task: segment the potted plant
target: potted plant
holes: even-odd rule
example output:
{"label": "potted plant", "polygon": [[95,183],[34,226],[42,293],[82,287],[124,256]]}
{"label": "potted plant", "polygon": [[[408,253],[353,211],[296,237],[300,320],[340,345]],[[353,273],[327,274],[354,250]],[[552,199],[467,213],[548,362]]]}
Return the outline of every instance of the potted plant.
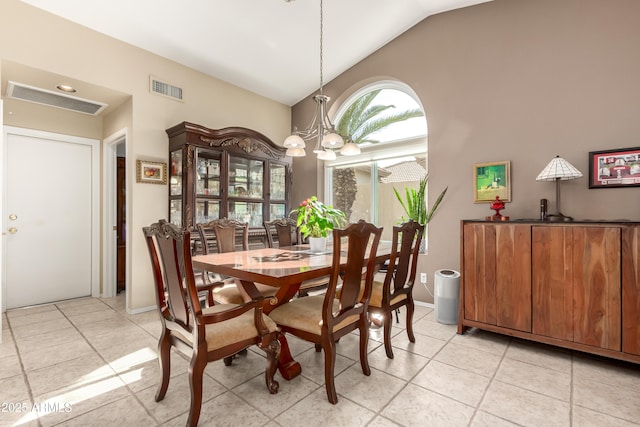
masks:
{"label": "potted plant", "polygon": [[[394,186],[394,193],[405,211],[407,218],[402,215],[402,221],[414,220],[415,221],[422,225],[427,225],[444,197],[448,189],[448,186],[441,192],[433,205],[428,211],[425,196],[428,179],[428,173],[420,182],[419,187],[417,190],[413,188],[405,188],[405,195],[404,200]],[[421,248],[421,252],[424,252],[424,248]],[[423,239],[422,243],[425,243],[425,239]]]}
{"label": "potted plant", "polygon": [[301,203],[297,209],[297,224],[304,238],[308,237],[312,252],[320,252],[325,249],[326,239],[330,231],[346,222],[346,215],[340,210],[325,204],[318,200],[316,196],[312,196]]}

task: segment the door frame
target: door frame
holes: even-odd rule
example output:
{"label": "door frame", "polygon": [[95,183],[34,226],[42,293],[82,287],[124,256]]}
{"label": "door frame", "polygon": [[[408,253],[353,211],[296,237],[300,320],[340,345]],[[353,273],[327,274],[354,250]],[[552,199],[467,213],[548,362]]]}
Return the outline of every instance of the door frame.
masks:
{"label": "door frame", "polygon": [[[100,297],[100,291],[100,190],[100,140],[37,130],[8,126],[3,126],[0,140],[2,175],[0,179],[2,183],[2,205],[1,212],[6,212],[7,176],[7,170],[6,166],[7,158],[8,136],[13,135],[52,140],[89,146],[91,150],[91,266],[91,293],[93,297]],[[2,312],[6,312],[6,249],[7,240],[3,238],[1,253],[2,290],[0,300],[2,304]],[[7,219],[2,215],[2,228],[4,236],[7,225]]]}
{"label": "door frame", "polygon": [[[124,128],[114,133],[105,139],[103,143],[103,216],[103,282],[102,293],[103,297],[115,297],[117,292],[117,279],[116,275],[117,257],[117,235],[115,230],[117,214],[116,197],[116,184],[117,146],[128,141],[128,129]],[[125,307],[128,307],[130,284],[130,255],[127,249],[126,264]],[[129,214],[130,204],[127,202],[126,217],[130,218]],[[125,144],[125,159],[128,155],[128,148]],[[129,236],[129,231],[127,227],[127,243]]]}

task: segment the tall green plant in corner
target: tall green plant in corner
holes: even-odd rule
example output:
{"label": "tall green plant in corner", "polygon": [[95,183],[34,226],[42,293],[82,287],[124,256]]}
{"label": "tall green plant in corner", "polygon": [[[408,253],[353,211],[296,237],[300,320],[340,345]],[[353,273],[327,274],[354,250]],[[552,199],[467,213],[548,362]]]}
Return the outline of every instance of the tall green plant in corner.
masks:
{"label": "tall green plant in corner", "polygon": [[394,186],[394,193],[405,211],[407,217],[402,216],[402,221],[414,220],[415,221],[422,225],[426,225],[435,213],[438,207],[442,201],[448,189],[448,186],[441,192],[433,205],[431,209],[427,209],[426,196],[426,188],[428,181],[428,173],[420,182],[418,189],[405,187],[404,199]]}

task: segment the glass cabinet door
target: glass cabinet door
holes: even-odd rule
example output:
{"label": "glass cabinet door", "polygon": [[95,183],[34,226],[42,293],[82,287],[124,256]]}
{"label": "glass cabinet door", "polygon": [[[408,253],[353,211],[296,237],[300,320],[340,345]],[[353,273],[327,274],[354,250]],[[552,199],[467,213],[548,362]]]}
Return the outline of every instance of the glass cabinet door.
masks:
{"label": "glass cabinet door", "polygon": [[286,205],[283,203],[271,203],[270,206],[270,220],[278,219],[283,218],[286,216]]}
{"label": "glass cabinet door", "polygon": [[264,170],[264,162],[260,160],[248,159],[234,156],[230,156],[229,165],[229,197],[262,199],[264,196],[263,192]]}
{"label": "glass cabinet door", "polygon": [[177,150],[170,153],[170,160],[171,162],[169,174],[170,190],[170,196],[180,196],[182,193],[183,176],[182,175],[182,150]]}
{"label": "glass cabinet door", "polygon": [[212,152],[198,149],[196,157],[196,196],[208,195],[209,196],[220,196],[220,170],[221,166],[220,159],[221,155],[217,152]]}
{"label": "glass cabinet door", "polygon": [[263,203],[247,202],[229,202],[229,218],[242,222],[249,223],[249,227],[263,227],[263,216],[262,211],[263,207]]}
{"label": "glass cabinet door", "polygon": [[285,176],[286,170],[284,165],[271,164],[270,171],[270,189],[271,199],[281,200],[285,200],[286,182]]}
{"label": "glass cabinet door", "polygon": [[196,198],[196,211],[195,224],[206,223],[220,218],[220,200],[212,200],[200,198]]}

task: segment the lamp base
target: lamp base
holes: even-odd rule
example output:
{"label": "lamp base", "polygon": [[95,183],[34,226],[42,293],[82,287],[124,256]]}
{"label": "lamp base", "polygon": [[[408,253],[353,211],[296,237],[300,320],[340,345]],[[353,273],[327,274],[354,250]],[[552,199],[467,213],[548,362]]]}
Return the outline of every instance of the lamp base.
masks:
{"label": "lamp base", "polygon": [[547,215],[546,220],[552,222],[569,222],[573,221],[573,217],[563,215],[562,213],[557,213],[555,214]]}

